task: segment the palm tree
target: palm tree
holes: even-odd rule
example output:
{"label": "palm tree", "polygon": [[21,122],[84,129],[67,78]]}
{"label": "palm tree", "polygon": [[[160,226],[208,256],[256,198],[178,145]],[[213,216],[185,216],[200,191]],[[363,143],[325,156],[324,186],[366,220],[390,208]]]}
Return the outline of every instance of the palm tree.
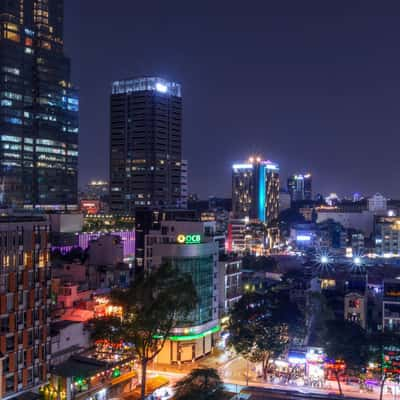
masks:
{"label": "palm tree", "polygon": [[174,399],[177,400],[219,400],[224,398],[223,384],[217,371],[212,368],[206,368],[202,369],[195,369],[180,381],[176,383],[175,388],[176,393]]}

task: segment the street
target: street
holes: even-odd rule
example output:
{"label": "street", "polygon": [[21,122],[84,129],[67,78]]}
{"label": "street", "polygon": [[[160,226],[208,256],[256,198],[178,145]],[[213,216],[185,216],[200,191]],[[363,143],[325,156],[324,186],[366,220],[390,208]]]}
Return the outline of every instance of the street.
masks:
{"label": "street", "polygon": [[[254,398],[261,399],[332,399],[339,398],[336,381],[328,381],[326,388],[322,389],[311,388],[303,386],[297,386],[281,385],[263,382],[260,378],[257,378],[254,368],[246,360],[241,357],[236,357],[229,359],[225,356],[215,357],[211,356],[194,364],[178,366],[158,365],[154,365],[149,371],[149,373],[167,377],[173,384],[187,374],[192,368],[207,367],[212,367],[217,368],[225,384],[226,389],[233,393],[250,393]],[[345,398],[360,399],[372,399],[376,400],[380,397],[377,388],[374,393],[360,393],[359,385],[347,385],[342,382],[342,387]],[[391,394],[384,393],[384,400],[398,400]],[[247,381],[247,371],[249,371],[249,376]],[[248,385],[252,389],[245,389]]]}

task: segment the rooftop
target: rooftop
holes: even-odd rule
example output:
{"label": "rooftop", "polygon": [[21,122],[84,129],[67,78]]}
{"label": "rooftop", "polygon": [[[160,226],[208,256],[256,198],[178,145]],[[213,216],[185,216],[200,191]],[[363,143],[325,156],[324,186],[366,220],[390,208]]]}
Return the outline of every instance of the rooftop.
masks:
{"label": "rooftop", "polygon": [[60,331],[61,330],[71,325],[73,325],[81,322],[76,321],[62,320],[61,320],[62,321],[58,321],[51,323],[50,330],[51,328],[51,334],[58,334]]}
{"label": "rooftop", "polygon": [[82,377],[87,378],[95,375],[100,372],[104,371],[110,367],[109,363],[82,356],[77,356],[75,355],[66,361],[58,365],[52,370],[52,374],[63,377]]}
{"label": "rooftop", "polygon": [[154,91],[160,94],[170,95],[178,97],[181,97],[181,85],[177,83],[169,81],[159,77],[139,77],[141,78],[136,78],[114,81],[112,85],[112,94],[128,94],[133,92],[146,91]]}

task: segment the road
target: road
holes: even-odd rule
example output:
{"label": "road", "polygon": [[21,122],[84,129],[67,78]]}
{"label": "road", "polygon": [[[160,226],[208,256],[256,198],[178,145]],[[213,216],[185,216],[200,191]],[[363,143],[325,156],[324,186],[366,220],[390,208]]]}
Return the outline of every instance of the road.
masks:
{"label": "road", "polygon": [[[247,371],[247,363],[242,357],[236,357],[232,359],[216,365],[227,389],[231,392],[238,393],[250,384],[257,392],[251,393],[258,399],[277,399],[281,398],[288,399],[334,399],[337,395],[337,386],[335,382],[330,382],[331,388],[321,389],[281,385],[263,382],[256,377],[252,367],[249,364],[249,380],[246,379]],[[175,367],[167,366],[160,368],[156,365],[148,372],[168,377],[173,384],[187,374],[190,369],[185,366],[180,370]],[[379,396],[377,392],[373,393],[360,393],[358,385],[353,386],[342,384],[343,392],[348,398],[377,400]],[[394,400],[393,395],[385,394],[384,400]],[[190,368],[203,366],[195,364]],[[289,393],[291,397],[288,397]]]}

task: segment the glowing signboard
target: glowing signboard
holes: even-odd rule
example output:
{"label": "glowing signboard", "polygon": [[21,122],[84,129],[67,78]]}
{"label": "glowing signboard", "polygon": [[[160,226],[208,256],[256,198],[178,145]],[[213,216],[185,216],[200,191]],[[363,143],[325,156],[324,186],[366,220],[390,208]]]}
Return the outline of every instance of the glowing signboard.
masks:
{"label": "glowing signboard", "polygon": [[177,237],[177,242],[180,244],[197,244],[201,243],[201,235],[199,234],[179,234]]}

